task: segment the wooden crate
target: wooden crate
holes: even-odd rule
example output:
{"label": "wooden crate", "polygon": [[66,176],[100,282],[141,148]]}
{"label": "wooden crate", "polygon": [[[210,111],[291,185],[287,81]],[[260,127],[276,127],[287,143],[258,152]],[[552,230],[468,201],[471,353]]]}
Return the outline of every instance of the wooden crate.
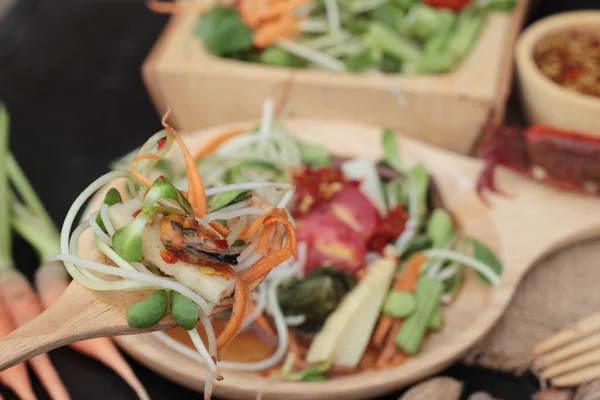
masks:
{"label": "wooden crate", "polygon": [[155,105],[161,114],[169,103],[173,110],[172,121],[182,131],[192,131],[218,124],[258,118],[264,100],[291,79],[293,84],[289,102],[295,116],[334,119],[343,119],[389,127],[425,141],[461,153],[468,153],[478,138],[483,124],[502,121],[513,74],[513,49],[516,38],[522,26],[528,0],[520,0],[519,5],[510,13],[495,13],[489,17],[480,39],[460,68],[450,74],[423,76],[389,75],[395,86],[403,92],[407,100],[407,106],[401,107],[383,79],[372,76],[316,70],[293,70],[250,63],[215,58],[204,49],[200,40],[191,34],[197,19],[194,15],[174,16],[145,61],[142,70],[145,83]]}

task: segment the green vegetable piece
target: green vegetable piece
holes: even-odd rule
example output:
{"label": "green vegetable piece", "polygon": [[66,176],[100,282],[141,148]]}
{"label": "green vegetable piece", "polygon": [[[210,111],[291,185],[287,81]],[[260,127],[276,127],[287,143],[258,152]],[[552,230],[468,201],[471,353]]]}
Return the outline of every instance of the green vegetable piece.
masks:
{"label": "green vegetable piece", "polygon": [[305,60],[277,46],[271,46],[260,53],[258,60],[261,63],[268,65],[285,67],[300,68],[306,67],[309,63]]}
{"label": "green vegetable piece", "polygon": [[452,30],[455,26],[457,17],[455,13],[446,9],[439,9],[438,12],[440,20],[440,24],[435,34],[426,41],[424,45],[424,50],[427,55],[433,55],[442,53],[446,50]]}
{"label": "green vegetable piece", "polygon": [[409,259],[412,254],[431,248],[432,244],[431,240],[428,235],[424,234],[420,234],[415,237],[405,252],[403,256],[404,259]]}
{"label": "green vegetable piece", "polygon": [[177,325],[187,330],[191,330],[195,328],[199,315],[196,305],[189,299],[178,292],[172,290],[170,293],[171,314]]}
{"label": "green vegetable piece", "polygon": [[202,39],[205,46],[212,54],[219,56],[240,51],[249,50],[253,47],[253,31],[247,26],[243,22],[235,9],[231,7],[215,6],[211,10],[199,17],[194,33]]}
{"label": "green vegetable piece", "polygon": [[411,355],[416,354],[419,350],[423,341],[429,322],[437,307],[439,306],[444,287],[440,282],[426,275],[424,275],[419,278],[415,295],[417,303],[417,307],[414,313],[405,320],[395,339],[396,345],[402,350]]}
{"label": "green vegetable piece", "polygon": [[403,168],[400,154],[398,148],[398,144],[394,132],[388,129],[383,132],[382,139],[383,159],[387,164],[395,169],[400,172],[403,172]]}
{"label": "green vegetable piece", "polygon": [[130,305],[127,309],[127,318],[129,325],[135,328],[149,328],[157,324],[165,315],[168,307],[167,293],[164,289],[160,289],[151,294],[150,296],[145,299]]}
{"label": "green vegetable piece", "polygon": [[157,178],[148,191],[144,199],[144,207],[153,213],[155,203],[161,199],[165,198],[175,200],[186,214],[193,215],[194,211],[191,205],[187,199],[170,181],[165,178]]}
{"label": "green vegetable piece", "polygon": [[[470,237],[465,240],[473,245],[473,257],[486,264],[495,272],[500,276],[502,275],[503,268],[502,264],[492,250],[479,241],[471,237]],[[478,277],[484,282],[488,284],[492,284],[485,276],[478,272],[477,273]]]}
{"label": "green vegetable piece", "polygon": [[293,381],[319,381],[328,380],[324,374],[331,368],[331,362],[323,362],[317,364],[311,365],[299,371],[294,373],[290,373],[282,370],[282,374],[286,380]]}
{"label": "green vegetable piece", "polygon": [[397,30],[402,24],[403,20],[405,16],[403,9],[395,5],[391,2],[384,2],[384,3],[372,10],[371,14],[374,18],[382,23],[391,27]]}
{"label": "green vegetable piece", "polygon": [[112,238],[114,250],[125,260],[131,262],[142,262],[142,237],[143,231],[146,225],[153,213],[144,208],[132,222],[116,231]]}
{"label": "green vegetable piece", "polygon": [[[122,202],[122,198],[118,190],[114,188],[110,188],[106,194],[103,203],[111,206]],[[102,219],[100,213],[98,213],[95,220],[99,227],[107,234],[107,231]]]}
{"label": "green vegetable piece", "polygon": [[416,308],[416,301],[415,297],[412,293],[403,291],[391,290],[388,295],[383,305],[382,312],[385,314],[395,318],[402,318],[407,317],[413,313]]}
{"label": "green vegetable piece", "polygon": [[323,324],[327,318],[338,306],[343,298],[356,284],[356,279],[353,275],[335,267],[328,267],[313,268],[303,279],[293,279],[279,294],[278,299],[284,315],[304,315],[306,320],[299,328],[307,332],[316,332]]}
{"label": "green vegetable piece", "polygon": [[457,60],[463,59],[470,51],[477,39],[484,25],[484,20],[482,14],[468,10],[463,11],[458,19],[457,25],[448,43],[448,53]]}
{"label": "green vegetable piece", "polygon": [[302,380],[302,381],[311,382],[326,381],[327,379],[327,377],[325,375],[316,373],[314,374],[309,374],[305,376]]}
{"label": "green vegetable piece", "polygon": [[327,166],[332,164],[331,156],[327,148],[323,146],[317,144],[313,144],[297,140],[296,139],[296,143],[298,147],[302,161],[307,164],[318,166]]}
{"label": "green vegetable piece", "polygon": [[223,219],[217,219],[216,221],[223,226],[226,227],[228,226],[228,221]]}
{"label": "green vegetable piece", "polygon": [[443,21],[446,17],[441,16],[445,13],[440,13],[438,10],[423,3],[418,3],[412,7],[404,20],[404,23],[402,29],[410,35],[424,41],[433,36],[443,24]]}
{"label": "green vegetable piece", "polygon": [[[418,213],[420,216],[424,216],[427,210],[427,194],[429,186],[429,175],[425,167],[419,164],[408,170],[406,174],[407,178],[416,189],[415,190],[419,207]],[[409,201],[410,204],[410,198]]]}
{"label": "green vegetable piece", "polygon": [[427,223],[426,231],[428,236],[431,240],[434,247],[442,247],[452,236],[454,229],[452,218],[444,209],[436,208],[433,211]]}
{"label": "green vegetable piece", "polygon": [[245,241],[243,240],[237,240],[233,243],[232,247],[240,247],[245,245]]}
{"label": "green vegetable piece", "polygon": [[347,70],[354,72],[360,72],[369,69],[377,64],[377,60],[371,48],[366,48],[361,51],[355,54],[350,55],[345,58],[344,61]]}
{"label": "green vegetable piece", "polygon": [[402,62],[395,58],[388,55],[384,55],[381,60],[380,65],[380,69],[385,72],[392,73],[398,73],[402,72],[403,65]]}
{"label": "green vegetable piece", "polygon": [[162,172],[165,177],[169,180],[173,179],[175,174],[174,173],[173,167],[170,162],[164,159],[160,159],[154,164],[153,169],[157,170]]}
{"label": "green vegetable piece", "polygon": [[457,272],[450,279],[446,281],[446,293],[452,297],[454,297],[460,288],[464,279],[464,268],[462,265],[458,265]]}
{"label": "green vegetable piece", "polygon": [[490,11],[505,11],[512,10],[517,4],[517,0],[478,0],[474,5],[479,8]]}
{"label": "green vegetable piece", "polygon": [[437,331],[441,330],[443,323],[443,317],[441,304],[438,304],[438,305],[431,317],[428,324],[428,329],[431,331]]}
{"label": "green vegetable piece", "polygon": [[396,58],[401,61],[405,61],[413,63],[418,63],[422,56],[422,51],[413,43],[399,34],[398,32],[387,26],[381,23],[375,22],[371,25],[369,34],[374,43],[386,53]]}
{"label": "green vegetable piece", "polygon": [[247,190],[236,190],[234,191],[230,191],[219,193],[209,199],[208,204],[209,212],[212,212],[222,208],[239,202],[247,199],[251,197],[252,193]]}
{"label": "green vegetable piece", "polygon": [[392,2],[393,3],[405,11],[407,11],[415,4],[422,0],[391,0]]}

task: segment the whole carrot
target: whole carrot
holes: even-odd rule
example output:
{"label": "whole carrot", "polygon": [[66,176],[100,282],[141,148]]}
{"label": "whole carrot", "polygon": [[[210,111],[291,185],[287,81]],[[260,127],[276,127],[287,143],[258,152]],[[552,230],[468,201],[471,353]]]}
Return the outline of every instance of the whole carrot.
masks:
{"label": "whole carrot", "polygon": [[[17,327],[24,325],[40,314],[43,310],[39,300],[25,276],[15,269],[9,269],[0,272],[0,298],[6,306],[9,316]],[[61,380],[56,370],[52,364],[47,354],[43,354],[28,361],[53,400],[66,400],[70,398],[65,386]]]}
{"label": "whole carrot", "polygon": [[[36,397],[33,391],[25,364],[21,363],[0,373],[0,382],[11,389],[21,400],[35,400]],[[11,321],[4,303],[0,300],[0,336],[3,336],[11,332],[15,328]]]}
{"label": "whole carrot", "polygon": [[[140,399],[145,400],[149,399],[147,392],[130,367],[124,359],[110,338],[104,337],[73,343],[71,347],[84,354],[99,361],[117,373],[136,393]],[[35,279],[35,285],[40,296],[41,302],[45,308],[50,307],[62,294],[67,287],[69,282],[67,273],[61,262],[51,261],[41,265],[36,272]]]}
{"label": "whole carrot", "polygon": [[[48,216],[41,202],[14,158],[10,155],[8,159],[9,175],[13,184],[26,203],[27,207],[21,204],[18,200],[14,199],[12,204],[14,212],[12,221],[14,229],[37,250],[40,260],[46,260],[60,252],[58,232],[52,221]],[[117,373],[136,393],[141,400],[149,399],[148,395],[143,386],[120,353],[110,338],[99,338],[71,344],[71,347],[78,351],[103,363]],[[58,262],[45,262],[37,269],[35,277],[35,285],[41,302],[40,311],[51,306],[62,294],[69,283],[69,277],[62,263]]]}
{"label": "whole carrot", "polygon": [[[10,215],[10,206],[9,189],[6,166],[0,162],[0,271],[10,271],[13,267],[11,244]],[[9,387],[22,399],[27,400],[36,398],[32,388],[25,364],[22,363],[0,373],[0,382]],[[0,103],[0,160],[5,160],[8,152],[9,116],[4,106]],[[0,336],[3,336],[11,332],[15,327],[4,302],[0,301]]]}

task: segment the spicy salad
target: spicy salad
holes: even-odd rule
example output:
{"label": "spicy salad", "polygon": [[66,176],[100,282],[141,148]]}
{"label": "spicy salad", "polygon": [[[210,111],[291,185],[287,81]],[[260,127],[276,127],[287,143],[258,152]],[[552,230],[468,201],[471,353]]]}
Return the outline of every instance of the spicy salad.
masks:
{"label": "spicy salad", "polygon": [[470,52],[484,28],[487,15],[491,12],[512,10],[517,0],[241,0],[231,1],[169,2],[150,0],[147,5],[156,12],[202,12],[192,34],[202,40],[205,48],[216,56],[274,66],[297,68],[318,68],[336,71],[362,71],[415,74],[444,73],[455,69]]}
{"label": "spicy salad", "polygon": [[[395,135],[390,130],[382,133],[382,159],[377,161],[332,153],[330,149],[298,139],[285,128],[285,114],[276,115],[272,100],[263,105],[262,122],[253,129],[232,129],[210,139],[191,153],[176,132],[164,121],[165,129],[152,136],[140,149],[113,164],[114,170],[94,182],[76,199],[63,226],[60,258],[78,283],[95,290],[154,290],[150,296],[128,308],[129,323],[135,327],[151,327],[169,312],[180,327],[188,331],[194,350],[159,332],[154,334],[175,350],[200,360],[208,367],[205,396],[210,397],[214,378],[220,380],[227,371],[279,371],[283,379],[302,381],[326,380],[333,375],[361,370],[367,347],[375,350],[374,369],[400,364],[408,357],[417,355],[428,333],[443,329],[445,306],[458,296],[468,267],[486,284],[499,285],[503,266],[489,248],[477,239],[463,236],[452,215],[432,199],[432,181],[424,165],[403,165]],[[277,346],[267,358],[250,362],[220,360],[221,351],[243,330],[255,330]],[[102,205],[70,233],[78,211],[93,193],[116,178],[126,178],[127,185],[107,191]],[[90,256],[77,254],[77,239],[87,228],[93,230],[96,247]],[[218,319],[227,321],[217,337],[212,324]]]}

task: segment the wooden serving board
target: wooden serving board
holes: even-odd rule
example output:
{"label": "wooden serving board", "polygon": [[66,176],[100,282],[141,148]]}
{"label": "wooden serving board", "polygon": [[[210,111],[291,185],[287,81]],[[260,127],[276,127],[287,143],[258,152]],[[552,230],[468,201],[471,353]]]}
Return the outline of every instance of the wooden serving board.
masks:
{"label": "wooden serving board", "polygon": [[[484,286],[473,274],[468,274],[457,299],[444,310],[444,326],[440,332],[429,335],[420,353],[400,366],[379,371],[367,370],[357,375],[341,376],[327,382],[275,382],[255,373],[244,373],[222,370],[225,380],[215,385],[216,396],[234,399],[254,399],[257,392],[264,390],[264,399],[367,399],[405,386],[440,371],[464,355],[495,323],[506,309],[520,281],[528,269],[542,256],[562,246],[600,234],[600,214],[597,210],[600,201],[596,198],[558,190],[506,171],[498,171],[498,185],[511,194],[511,198],[491,196],[492,207],[485,206],[476,195],[474,185],[482,166],[480,161],[435,148],[406,137],[399,137],[401,153],[405,164],[423,163],[435,180],[445,206],[458,220],[465,234],[475,236],[493,248],[502,260],[505,270],[499,287]],[[323,144],[337,153],[377,159],[381,157],[380,128],[363,124],[314,120],[290,120],[287,125],[290,131],[299,138],[315,143]],[[116,338],[117,342],[137,360],[170,379],[197,390],[202,390],[205,370],[201,363],[170,348],[151,334]],[[192,150],[219,132],[233,126],[208,129],[184,137]],[[86,254],[94,245],[89,235],[80,241],[80,254]],[[91,201],[88,211],[98,209],[103,197],[102,191]],[[252,127],[255,123],[242,126]]]}
{"label": "wooden serving board", "polygon": [[294,81],[289,103],[295,116],[340,119],[352,118],[353,121],[389,127],[438,146],[462,153],[468,153],[476,141],[484,124],[502,122],[513,76],[513,50],[516,38],[522,27],[529,0],[519,0],[516,8],[511,13],[499,12],[491,14],[476,45],[460,67],[452,73],[424,76],[388,75],[395,86],[403,92],[407,100],[407,106],[400,106],[383,79],[371,76],[315,70],[296,70],[215,58],[204,49],[200,40],[192,34],[197,18],[194,14],[173,17],[145,61],[142,69],[144,81],[158,111],[162,114],[168,103],[173,109],[172,119],[178,128],[188,132],[220,124],[259,118],[263,99],[277,94],[283,83]]}

